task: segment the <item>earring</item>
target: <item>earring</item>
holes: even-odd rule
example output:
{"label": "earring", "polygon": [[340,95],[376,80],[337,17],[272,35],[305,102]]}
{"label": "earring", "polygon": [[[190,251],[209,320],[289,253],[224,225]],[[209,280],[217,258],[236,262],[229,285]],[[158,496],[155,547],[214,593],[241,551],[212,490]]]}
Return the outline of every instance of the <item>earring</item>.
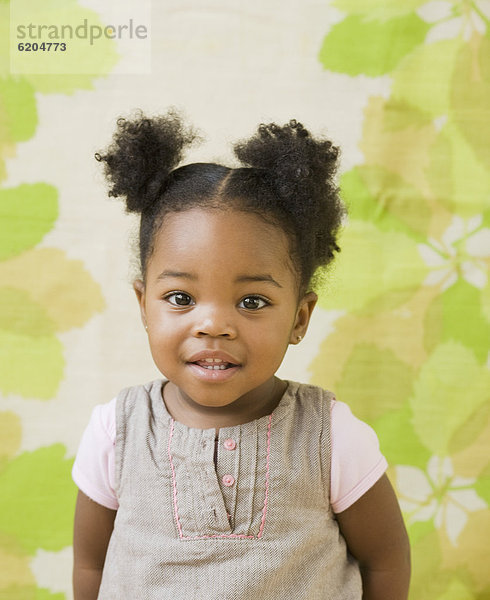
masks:
{"label": "earring", "polygon": [[302,339],[302,336],[300,335],[297,336],[297,340],[298,344]]}

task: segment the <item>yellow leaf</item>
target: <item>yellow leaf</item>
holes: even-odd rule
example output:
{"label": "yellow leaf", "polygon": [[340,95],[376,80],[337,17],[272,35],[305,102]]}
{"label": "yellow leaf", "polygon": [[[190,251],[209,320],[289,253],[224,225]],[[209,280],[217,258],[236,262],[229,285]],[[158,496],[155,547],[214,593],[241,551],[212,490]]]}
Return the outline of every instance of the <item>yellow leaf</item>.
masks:
{"label": "yellow leaf", "polygon": [[[419,190],[427,198],[431,198],[431,192],[427,181],[425,172],[430,164],[430,156],[429,152],[437,134],[435,127],[432,123],[422,124],[418,121],[411,126],[407,123],[403,114],[403,108],[398,105],[390,103],[379,97],[371,97],[365,110],[364,128],[360,148],[364,152],[366,165],[380,165],[388,171],[395,173]],[[399,129],[392,127],[398,116],[393,115],[393,111],[401,111],[398,117],[406,125]]]}
{"label": "yellow leaf", "polygon": [[2,460],[13,457],[19,449],[22,435],[22,430],[19,417],[15,413],[9,412],[0,412],[0,466]]}
{"label": "yellow leaf", "polygon": [[62,331],[75,327],[80,327],[94,314],[103,310],[105,303],[100,288],[87,271],[80,260],[67,259],[63,251],[55,248],[41,248],[24,253],[19,256],[0,264],[0,279],[3,285],[27,291],[33,300],[40,304],[55,324],[57,330]]}

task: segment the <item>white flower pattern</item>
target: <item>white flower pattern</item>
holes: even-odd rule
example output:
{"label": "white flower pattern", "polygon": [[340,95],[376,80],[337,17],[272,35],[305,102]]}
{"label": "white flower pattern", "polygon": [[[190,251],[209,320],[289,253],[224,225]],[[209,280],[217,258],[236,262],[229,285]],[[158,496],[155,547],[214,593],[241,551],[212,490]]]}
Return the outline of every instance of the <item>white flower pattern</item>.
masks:
{"label": "white flower pattern", "polygon": [[425,40],[427,44],[444,39],[450,39],[460,36],[468,42],[476,31],[483,36],[488,28],[490,17],[490,7],[487,0],[434,0],[424,4],[418,8],[417,13],[426,22],[433,24]]}
{"label": "white flower pattern", "polygon": [[420,521],[427,521],[433,519],[437,528],[445,527],[446,532],[452,544],[456,545],[459,536],[466,524],[469,512],[487,509],[487,504],[476,492],[472,487],[476,480],[472,478],[466,478],[455,475],[451,459],[447,457],[432,456],[428,463],[426,473],[417,467],[406,465],[400,465],[396,467],[396,483],[399,495],[400,505],[409,523]]}
{"label": "white flower pattern", "polygon": [[418,244],[418,250],[423,260],[431,270],[424,281],[424,285],[430,286],[441,285],[442,292],[451,286],[461,277],[478,289],[483,289],[487,283],[488,260],[490,256],[490,229],[482,227],[482,219],[481,214],[466,220],[459,216],[454,216],[451,223],[442,236],[440,241],[430,237],[427,244]]}

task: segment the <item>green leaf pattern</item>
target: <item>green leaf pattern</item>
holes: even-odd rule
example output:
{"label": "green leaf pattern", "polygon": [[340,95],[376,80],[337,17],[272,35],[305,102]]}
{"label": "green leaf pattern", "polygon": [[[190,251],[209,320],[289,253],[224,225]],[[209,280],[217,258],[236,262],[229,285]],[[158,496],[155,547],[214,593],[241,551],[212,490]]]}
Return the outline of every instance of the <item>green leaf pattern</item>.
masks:
{"label": "green leaf pattern", "polygon": [[[341,177],[341,189],[350,212],[341,240],[342,250],[321,307],[340,311],[333,330],[322,343],[311,365],[311,381],[337,391],[359,416],[375,427],[406,517],[412,542],[413,574],[411,600],[483,600],[490,597],[487,541],[490,536],[490,415],[488,359],[490,332],[490,288],[487,276],[490,257],[490,11],[488,0],[332,0],[331,5],[343,18],[326,31],[317,59],[324,69],[345,77],[390,79],[389,92],[370,97],[365,105],[359,146],[364,160]],[[101,291],[81,261],[68,258],[63,250],[43,244],[66,200],[49,180],[0,187],[0,392],[9,399],[49,403],[57,393],[65,368],[61,333],[85,324],[105,306]],[[56,553],[70,545],[74,490],[69,478],[70,462],[61,444],[21,451],[23,428],[20,414],[8,409],[0,418],[0,599],[61,600],[65,595],[38,586],[30,565],[38,549]],[[0,8],[0,184],[7,179],[7,160],[16,154],[18,145],[35,136],[39,125],[38,100],[42,94],[72,95],[78,90],[93,90],[95,79],[108,73],[118,59],[113,42],[108,41],[103,59],[87,55],[87,75],[10,75],[8,45],[9,1],[2,0]],[[89,9],[67,0],[63,9],[74,18],[83,18]],[[55,11],[59,2],[48,0],[43,9]]]}
{"label": "green leaf pattern", "polygon": [[482,566],[483,541],[490,533],[488,504],[490,499],[490,378],[488,364],[490,321],[488,268],[490,260],[489,202],[490,198],[490,10],[489,2],[456,0],[445,2],[370,0],[338,0],[334,3],[346,16],[327,33],[318,55],[324,69],[349,75],[390,76],[392,83],[389,98],[372,97],[366,107],[361,144],[365,161],[341,176],[341,188],[349,209],[348,223],[342,235],[342,250],[329,291],[321,301],[324,309],[344,310],[311,366],[313,382],[335,388],[359,416],[376,428],[405,516],[412,542],[413,580],[410,598],[433,600],[475,600],[490,597],[488,568]]}
{"label": "green leaf pattern", "polygon": [[[35,182],[0,188],[0,393],[6,398],[23,398],[32,402],[49,401],[56,396],[65,368],[64,349],[59,333],[76,327],[80,327],[105,306],[99,287],[80,261],[68,258],[63,250],[38,246],[57,223],[60,201],[59,190],[48,182]],[[66,449],[61,443],[21,453],[22,420],[15,412],[2,412],[0,416],[0,577],[0,599],[17,600],[63,600],[66,596],[37,586],[30,562],[39,549],[56,553],[71,544],[75,489],[70,476],[72,460],[65,457]],[[17,144],[27,141],[36,134],[39,120],[37,106],[38,95],[50,93],[71,94],[78,89],[91,89],[94,79],[107,73],[116,60],[112,41],[107,41],[107,51],[103,61],[93,61],[92,75],[45,76],[37,75],[15,76],[9,73],[9,1],[0,4],[0,185],[7,179],[5,160],[16,155]],[[90,12],[71,1],[64,4],[64,17],[77,19]],[[59,10],[59,2],[43,3],[43,17]]]}

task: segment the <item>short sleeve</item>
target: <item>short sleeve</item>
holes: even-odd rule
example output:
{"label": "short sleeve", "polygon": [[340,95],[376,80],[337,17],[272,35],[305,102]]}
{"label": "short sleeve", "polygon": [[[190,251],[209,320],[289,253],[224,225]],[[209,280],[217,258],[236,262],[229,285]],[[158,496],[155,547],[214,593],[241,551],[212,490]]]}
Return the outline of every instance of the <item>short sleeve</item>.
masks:
{"label": "short sleeve", "polygon": [[77,486],[83,493],[96,502],[110,509],[117,510],[119,505],[114,489],[115,463],[116,406],[116,398],[109,403],[104,405],[95,406],[88,425],[83,434],[72,471],[72,477]]}
{"label": "short sleeve", "polygon": [[373,486],[383,474],[388,466],[386,460],[380,451],[378,439],[373,429],[368,425],[354,416],[349,407],[345,403],[334,400],[331,405],[331,474],[330,497],[332,509],[335,513],[339,513],[347,509],[353,504]]}

